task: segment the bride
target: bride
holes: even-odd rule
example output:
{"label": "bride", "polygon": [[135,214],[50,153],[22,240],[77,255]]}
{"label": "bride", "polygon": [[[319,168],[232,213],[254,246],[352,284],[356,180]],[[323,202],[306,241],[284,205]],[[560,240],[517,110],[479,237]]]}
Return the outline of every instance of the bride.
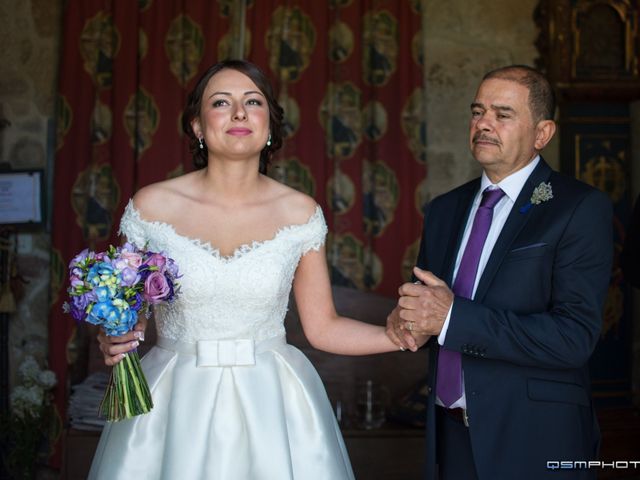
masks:
{"label": "bride", "polygon": [[[151,413],[105,426],[88,478],[95,479],[265,479],[331,480],[354,478],[341,434],[319,376],[303,353],[286,343],[283,322],[292,285],[304,333],[314,348],[339,354],[362,355],[398,350],[383,328],[336,315],[323,246],[327,230],[321,209],[311,198],[264,175],[270,155],[281,146],[282,111],[263,72],[246,61],[232,60],[218,63],[205,72],[190,95],[183,116],[183,129],[190,139],[196,171],[140,189],[126,207],[119,231],[137,246],[165,252],[178,263],[181,273],[181,295],[174,303],[155,309],[159,342],[142,360],[155,405]],[[143,337],[144,325],[141,321],[136,331],[121,337],[98,336],[107,365],[114,365]]]}

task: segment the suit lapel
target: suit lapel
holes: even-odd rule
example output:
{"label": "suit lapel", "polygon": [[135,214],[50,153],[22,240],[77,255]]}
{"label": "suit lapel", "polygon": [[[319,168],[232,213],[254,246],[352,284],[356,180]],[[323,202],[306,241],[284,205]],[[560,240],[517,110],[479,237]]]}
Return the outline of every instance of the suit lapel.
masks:
{"label": "suit lapel", "polygon": [[516,201],[498,238],[483,272],[477,287],[474,299],[481,302],[491,283],[491,282],[513,242],[532,214],[531,210],[525,213],[520,212],[521,208],[530,201],[533,190],[542,182],[547,181],[552,171],[546,162],[541,158],[538,165],[531,174],[525,183]]}
{"label": "suit lapel", "polygon": [[453,275],[457,254],[458,253],[473,200],[480,186],[480,179],[469,184],[467,189],[461,192],[455,209],[452,213],[452,228],[447,247],[443,260],[445,268],[444,273],[442,278],[450,287],[453,283]]}

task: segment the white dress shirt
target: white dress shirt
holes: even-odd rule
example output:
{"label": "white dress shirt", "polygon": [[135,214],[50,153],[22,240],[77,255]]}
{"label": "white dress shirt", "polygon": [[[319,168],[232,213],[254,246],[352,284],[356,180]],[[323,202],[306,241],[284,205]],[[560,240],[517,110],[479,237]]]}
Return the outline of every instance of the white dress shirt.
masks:
{"label": "white dress shirt", "polygon": [[[453,279],[455,279],[461,262],[462,256],[469,238],[474,218],[481,201],[483,191],[488,187],[491,189],[500,188],[506,193],[494,207],[493,212],[492,222],[483,247],[474,283],[472,298],[473,300],[480,279],[497,240],[516,200],[530,175],[538,164],[540,159],[539,154],[529,164],[505,178],[497,184],[492,184],[484,171],[481,178],[481,186],[474,199],[465,228],[464,233],[456,259],[453,275]],[[441,332],[437,338],[440,345],[444,344],[453,306],[452,303]],[[466,402],[463,370],[462,397],[452,404],[450,408],[466,408]],[[436,396],[436,405],[444,405]]]}

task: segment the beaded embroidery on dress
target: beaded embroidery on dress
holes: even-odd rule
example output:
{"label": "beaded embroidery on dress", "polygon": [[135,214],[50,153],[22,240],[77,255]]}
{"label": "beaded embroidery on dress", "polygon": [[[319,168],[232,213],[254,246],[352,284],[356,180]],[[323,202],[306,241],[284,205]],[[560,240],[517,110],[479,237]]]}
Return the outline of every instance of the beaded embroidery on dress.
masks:
{"label": "beaded embroidery on dress", "polygon": [[210,244],[179,234],[170,223],[144,221],[130,200],[121,221],[120,232],[137,246],[165,252],[178,263],[181,273],[181,294],[176,301],[155,311],[158,342],[143,359],[142,364],[152,392],[154,407],[151,413],[108,425],[101,436],[89,479],[239,479],[253,480],[270,479],[337,480],[354,478],[341,434],[320,378],[308,359],[296,348],[286,343],[284,323],[293,277],[299,261],[304,254],[323,246],[327,228],[319,205],[306,223],[282,227],[271,239],[239,247],[231,256],[225,257]]}

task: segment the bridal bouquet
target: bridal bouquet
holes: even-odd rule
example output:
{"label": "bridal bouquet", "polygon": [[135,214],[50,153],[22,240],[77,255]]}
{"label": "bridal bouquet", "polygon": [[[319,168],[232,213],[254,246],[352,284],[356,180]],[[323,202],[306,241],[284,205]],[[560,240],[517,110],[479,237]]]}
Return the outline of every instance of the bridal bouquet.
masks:
{"label": "bridal bouquet", "polygon": [[[122,247],[109,246],[106,252],[94,252],[86,249],[73,258],[69,265],[70,286],[67,291],[70,298],[62,307],[78,322],[85,321],[102,327],[108,336],[120,336],[131,330],[137,322],[139,313],[144,313],[148,318],[150,305],[173,302],[178,292],[178,268],[175,262],[161,253],[141,250],[126,242]],[[111,422],[150,412],[153,405],[147,382],[142,371],[138,352],[134,348],[112,370],[106,392],[100,407],[100,413]]]}

